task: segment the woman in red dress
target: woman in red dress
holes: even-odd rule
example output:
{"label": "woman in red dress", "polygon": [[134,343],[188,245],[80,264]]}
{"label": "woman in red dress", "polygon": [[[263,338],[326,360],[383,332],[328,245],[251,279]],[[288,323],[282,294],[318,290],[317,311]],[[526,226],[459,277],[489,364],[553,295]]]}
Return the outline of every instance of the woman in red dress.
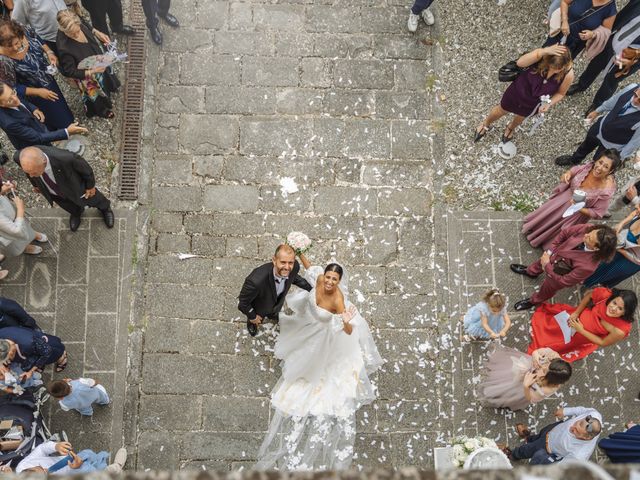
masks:
{"label": "woman in red dress", "polygon": [[[532,339],[528,349],[529,354],[539,348],[548,347],[560,354],[561,358],[569,362],[573,362],[587,356],[600,347],[612,345],[627,337],[631,330],[631,325],[637,304],[637,299],[634,292],[627,290],[621,290],[598,287],[586,293],[577,308],[566,304],[554,304],[544,303],[537,308],[531,320],[532,332]],[[565,343],[563,334],[554,316],[563,311],[570,313],[569,324],[575,331],[569,343]],[[594,305],[590,308],[586,307],[591,300]]]}

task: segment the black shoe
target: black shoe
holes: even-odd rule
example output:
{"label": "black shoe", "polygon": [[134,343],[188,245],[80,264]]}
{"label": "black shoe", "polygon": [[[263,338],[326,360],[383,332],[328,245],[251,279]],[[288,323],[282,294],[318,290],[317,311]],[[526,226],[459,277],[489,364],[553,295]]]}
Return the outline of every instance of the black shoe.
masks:
{"label": "black shoe", "polygon": [[154,43],[158,45],[162,45],[163,41],[163,37],[161,32],[157,26],[149,29],[150,35]]}
{"label": "black shoe", "polygon": [[249,334],[253,337],[255,337],[258,332],[258,328],[256,324],[253,323],[249,320],[247,320],[247,329]]}
{"label": "black shoe", "polygon": [[489,131],[490,127],[485,126],[483,122],[480,128],[481,129],[476,129],[474,132],[474,143],[476,143],[482,139]]}
{"label": "black shoe", "polygon": [[163,15],[159,15],[168,25],[174,28],[178,28],[180,25],[178,20],[175,16],[170,13],[167,12],[167,13]]}
{"label": "black shoe", "polygon": [[568,89],[566,94],[567,96],[571,96],[575,94],[580,93],[585,90],[581,87],[580,87],[579,83],[573,83]]}
{"label": "black shoe", "polygon": [[114,215],[113,211],[109,208],[109,209],[101,211],[105,225],[109,228],[113,228],[114,224]]}
{"label": "black shoe", "polygon": [[134,35],[136,31],[134,28],[129,25],[123,24],[118,30],[114,29],[113,32],[125,35]]}
{"label": "black shoe", "polygon": [[77,231],[81,223],[81,217],[80,215],[76,216],[72,215],[69,220],[69,226],[71,231],[73,232]]}
{"label": "black shoe", "polygon": [[594,111],[596,110],[597,106],[593,104],[591,104],[585,112],[584,116],[585,118]]}
{"label": "black shoe", "polygon": [[517,274],[523,275],[528,277],[531,278],[537,278],[537,275],[532,275],[527,272],[527,266],[520,264],[511,264],[510,267],[511,271]]}
{"label": "black shoe", "polygon": [[559,166],[571,166],[576,165],[581,162],[579,161],[581,160],[575,161],[575,160],[572,155],[561,155],[554,160],[555,164]]}
{"label": "black shoe", "polygon": [[528,310],[535,306],[529,299],[525,299],[515,303],[514,308],[517,311]]}

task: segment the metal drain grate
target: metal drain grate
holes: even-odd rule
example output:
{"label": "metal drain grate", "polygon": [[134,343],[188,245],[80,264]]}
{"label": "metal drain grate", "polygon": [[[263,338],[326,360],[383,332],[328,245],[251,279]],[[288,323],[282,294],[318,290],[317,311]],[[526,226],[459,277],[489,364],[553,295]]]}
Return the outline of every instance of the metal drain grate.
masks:
{"label": "metal drain grate", "polygon": [[118,198],[122,200],[136,200],[138,195],[138,172],[141,148],[143,113],[146,51],[145,46],[145,37],[146,27],[144,14],[141,0],[131,0],[129,14],[130,23],[136,30],[135,35],[129,37],[127,50],[128,60],[126,67],[126,72],[124,90],[124,101],[120,163]]}

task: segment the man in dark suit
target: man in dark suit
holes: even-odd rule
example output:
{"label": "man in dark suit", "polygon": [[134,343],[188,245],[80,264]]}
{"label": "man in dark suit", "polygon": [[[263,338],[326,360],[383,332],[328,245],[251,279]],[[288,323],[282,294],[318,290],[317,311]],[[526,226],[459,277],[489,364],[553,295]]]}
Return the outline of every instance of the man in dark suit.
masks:
{"label": "man in dark suit", "polygon": [[[511,264],[510,268],[515,273],[535,279],[544,272],[546,277],[538,292],[534,293],[531,297],[517,302],[514,307],[517,311],[529,309],[551,298],[560,290],[580,284],[591,275],[602,261],[609,261],[616,254],[617,240],[616,232],[611,228],[605,225],[580,224],[564,227],[553,241],[550,249],[544,252],[540,259],[527,266],[519,264]],[[561,261],[572,270],[562,272],[559,266]]]}
{"label": "man in dark suit", "polygon": [[[91,23],[94,28],[103,33],[109,35],[109,29],[107,25],[107,14],[111,28],[111,32],[129,35],[135,34],[135,29],[130,26],[123,23],[123,16],[121,0],[82,0],[82,6],[89,12],[91,19]],[[68,7],[77,2],[77,0],[64,0]]]}
{"label": "man in dark suit", "polygon": [[54,147],[40,146],[26,148],[15,152],[14,159],[27,175],[34,188],[35,192],[43,195],[51,206],[54,202],[70,214],[69,226],[71,231],[76,231],[81,223],[81,216],[84,210],[85,206],[94,207],[101,211],[107,228],[112,228],[114,224],[114,215],[110,206],[110,202],[95,186],[95,178],[91,166],[80,156],[72,152]]}
{"label": "man in dark suit", "polygon": [[38,145],[50,146],[53,141],[68,139],[70,134],[87,133],[87,129],[74,123],[65,128],[50,132],[43,123],[45,119],[43,112],[26,100],[22,101],[18,96],[16,90],[4,83],[0,82],[0,127],[7,135],[14,147],[18,150],[29,146]]}
{"label": "man in dark suit", "polygon": [[313,288],[306,280],[298,275],[300,265],[295,259],[295,251],[289,245],[281,244],[277,248],[271,262],[254,269],[246,278],[239,296],[238,309],[247,316],[247,330],[252,337],[258,333],[258,326],[265,318],[269,318],[277,322],[279,313],[292,283],[305,290],[309,291]]}
{"label": "man in dark suit", "polygon": [[161,45],[163,40],[162,34],[159,28],[159,18],[161,18],[170,26],[174,28],[179,27],[179,22],[177,18],[169,12],[171,0],[142,0],[142,5],[146,20],[147,25],[152,39],[156,44]]}

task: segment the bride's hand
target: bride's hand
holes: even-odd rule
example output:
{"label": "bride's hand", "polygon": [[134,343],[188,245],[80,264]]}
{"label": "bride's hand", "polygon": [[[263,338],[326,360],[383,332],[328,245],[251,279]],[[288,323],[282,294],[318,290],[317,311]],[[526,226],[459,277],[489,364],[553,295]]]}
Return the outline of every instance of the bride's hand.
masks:
{"label": "bride's hand", "polygon": [[354,317],[357,312],[357,310],[354,305],[351,305],[348,310],[347,310],[341,314],[342,316],[343,322],[348,323]]}

